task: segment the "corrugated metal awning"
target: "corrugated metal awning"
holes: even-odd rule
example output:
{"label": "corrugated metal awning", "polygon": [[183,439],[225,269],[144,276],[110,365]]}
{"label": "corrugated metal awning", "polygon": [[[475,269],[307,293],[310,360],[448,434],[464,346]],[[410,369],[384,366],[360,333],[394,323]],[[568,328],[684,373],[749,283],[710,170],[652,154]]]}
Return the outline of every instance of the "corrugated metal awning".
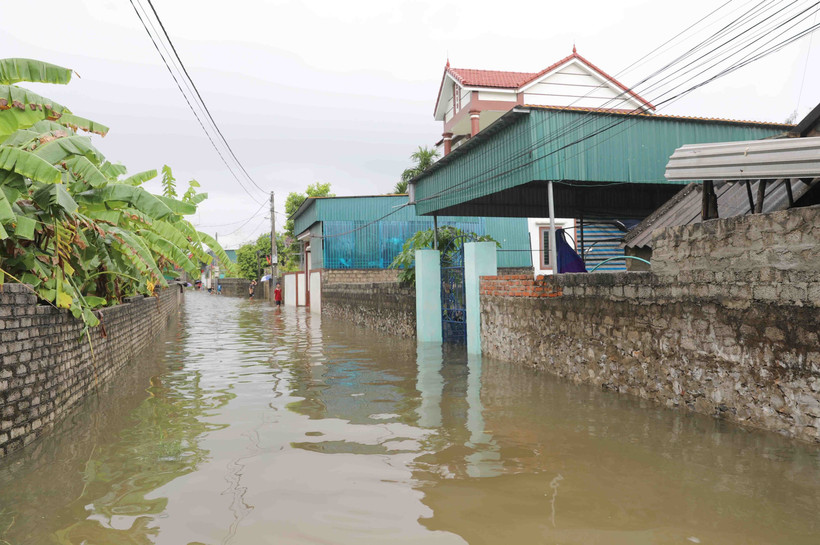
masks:
{"label": "corrugated metal awning", "polygon": [[820,137],[810,137],[749,141],[685,145],[675,150],[666,166],[665,176],[669,181],[710,180],[749,180],[791,178],[814,178],[820,176]]}

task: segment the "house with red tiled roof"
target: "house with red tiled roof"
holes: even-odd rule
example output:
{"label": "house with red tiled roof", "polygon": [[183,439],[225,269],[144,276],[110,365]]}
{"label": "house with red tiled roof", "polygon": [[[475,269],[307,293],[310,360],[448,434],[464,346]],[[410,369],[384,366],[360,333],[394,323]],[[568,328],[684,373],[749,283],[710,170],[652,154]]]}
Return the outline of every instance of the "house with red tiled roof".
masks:
{"label": "house with red tiled roof", "polygon": [[444,122],[440,153],[445,155],[494,122],[511,109],[520,105],[574,107],[625,112],[654,113],[653,105],[579,54],[574,46],[572,54],[538,72],[515,72],[454,68],[446,64],[434,112],[435,119]]}

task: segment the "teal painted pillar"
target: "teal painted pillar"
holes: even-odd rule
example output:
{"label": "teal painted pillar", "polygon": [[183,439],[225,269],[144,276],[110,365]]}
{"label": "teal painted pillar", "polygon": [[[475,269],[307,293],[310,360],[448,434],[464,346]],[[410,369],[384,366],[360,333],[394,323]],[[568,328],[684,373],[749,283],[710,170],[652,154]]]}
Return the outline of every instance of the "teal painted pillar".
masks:
{"label": "teal painted pillar", "polygon": [[495,242],[469,242],[464,245],[465,284],[467,347],[468,354],[481,354],[480,321],[480,304],[479,281],[481,276],[492,276],[497,275],[497,248]]}
{"label": "teal painted pillar", "polygon": [[421,401],[416,410],[418,417],[418,426],[426,428],[439,428],[442,424],[442,410],[441,405],[444,386],[444,379],[442,375],[443,359],[442,347],[441,343],[427,343],[419,342],[417,348],[417,362],[418,370],[416,387],[421,396]]}
{"label": "teal painted pillar", "polygon": [[441,285],[440,254],[439,250],[416,250],[415,255],[417,341],[421,343],[435,342],[442,343]]}

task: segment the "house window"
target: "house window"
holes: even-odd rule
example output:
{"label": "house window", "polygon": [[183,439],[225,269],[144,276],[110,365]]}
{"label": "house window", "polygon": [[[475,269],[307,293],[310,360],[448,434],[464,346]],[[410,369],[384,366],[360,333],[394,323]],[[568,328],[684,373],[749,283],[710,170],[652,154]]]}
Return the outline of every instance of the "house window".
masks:
{"label": "house window", "polygon": [[550,261],[550,227],[539,227],[540,239],[540,246],[539,251],[541,267],[543,269],[548,269],[552,268]]}
{"label": "house window", "polygon": [[460,111],[461,107],[461,94],[460,89],[454,81],[452,90],[453,92],[453,101],[454,113]]}

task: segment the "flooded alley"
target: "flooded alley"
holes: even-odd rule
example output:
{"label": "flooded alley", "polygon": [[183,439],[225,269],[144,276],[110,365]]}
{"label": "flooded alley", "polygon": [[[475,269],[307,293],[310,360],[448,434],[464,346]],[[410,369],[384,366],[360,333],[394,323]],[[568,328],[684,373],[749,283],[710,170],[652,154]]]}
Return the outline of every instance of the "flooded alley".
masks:
{"label": "flooded alley", "polygon": [[705,416],[660,408],[655,404],[539,374],[521,365],[471,357],[459,349],[425,346],[292,309],[280,309],[263,302],[189,292],[179,314],[150,350],[88,399],[50,434],[0,461],[0,544],[116,545],[121,544],[382,544],[386,543],[479,544],[813,544],[820,534],[820,447],[770,433],[742,428]]}

